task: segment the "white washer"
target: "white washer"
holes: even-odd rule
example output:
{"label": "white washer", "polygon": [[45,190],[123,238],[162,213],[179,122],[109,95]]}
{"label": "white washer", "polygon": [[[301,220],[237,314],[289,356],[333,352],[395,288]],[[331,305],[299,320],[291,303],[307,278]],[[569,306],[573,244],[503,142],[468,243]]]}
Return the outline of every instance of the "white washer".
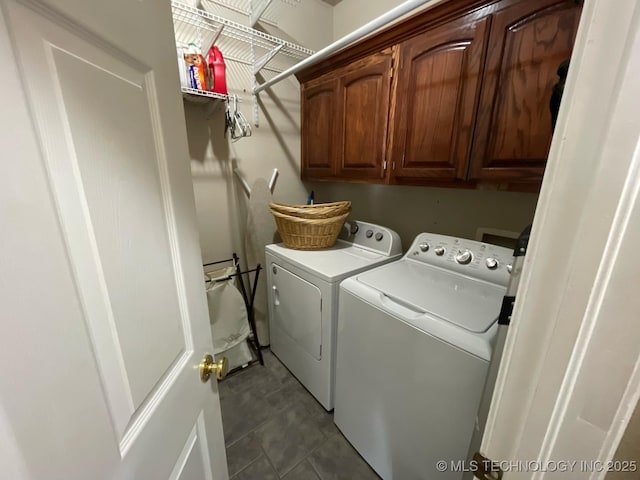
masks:
{"label": "white washer", "polygon": [[[474,241],[424,233],[417,236],[408,252],[401,260],[357,275],[342,282],[340,291],[335,408],[334,421],[346,437],[384,480],[460,479],[463,473],[451,471],[451,462],[465,461],[487,372],[497,325],[497,319],[508,281],[512,252],[508,249]],[[441,460],[447,462],[447,472],[439,472],[435,464]]]}
{"label": "white washer", "polygon": [[394,231],[377,225],[357,221],[345,224],[340,237],[334,246],[328,249],[313,251],[293,250],[281,244],[266,245],[271,350],[316,398],[328,411],[334,408],[335,343],[338,306],[339,282],[349,276],[399,258],[402,254],[400,237]]}

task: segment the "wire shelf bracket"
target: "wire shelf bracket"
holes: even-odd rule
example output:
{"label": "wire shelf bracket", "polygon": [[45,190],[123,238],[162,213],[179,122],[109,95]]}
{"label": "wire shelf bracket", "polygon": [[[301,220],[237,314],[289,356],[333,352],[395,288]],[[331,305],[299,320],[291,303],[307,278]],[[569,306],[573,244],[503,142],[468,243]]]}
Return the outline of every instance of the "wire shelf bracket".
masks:
{"label": "wire shelf bracket", "polygon": [[[255,0],[251,0],[250,5],[249,23],[251,27],[254,27],[260,19],[273,0]],[[256,1],[258,2],[256,6]]]}
{"label": "wire shelf bracket", "polygon": [[213,37],[210,45],[205,49],[203,49],[203,51],[208,52],[215,44],[218,40],[223,31],[225,26],[224,24],[220,24],[214,31]]}
{"label": "wire shelf bracket", "polygon": [[254,75],[260,72],[284,47],[284,45],[279,45],[271,51],[266,53],[265,55],[256,60],[254,64],[253,71]]}

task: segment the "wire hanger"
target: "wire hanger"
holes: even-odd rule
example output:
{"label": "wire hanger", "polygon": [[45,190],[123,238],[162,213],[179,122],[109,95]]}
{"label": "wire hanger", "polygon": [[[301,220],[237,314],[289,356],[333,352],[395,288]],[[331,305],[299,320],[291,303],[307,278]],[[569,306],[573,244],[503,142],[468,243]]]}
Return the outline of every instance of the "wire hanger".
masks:
{"label": "wire hanger", "polygon": [[[226,102],[225,119],[225,138],[228,130],[230,131],[231,139],[236,140],[240,138],[251,136],[252,133],[251,126],[244,115],[238,109],[238,95],[229,95],[229,96]],[[231,104],[231,99],[233,99],[233,108]]]}

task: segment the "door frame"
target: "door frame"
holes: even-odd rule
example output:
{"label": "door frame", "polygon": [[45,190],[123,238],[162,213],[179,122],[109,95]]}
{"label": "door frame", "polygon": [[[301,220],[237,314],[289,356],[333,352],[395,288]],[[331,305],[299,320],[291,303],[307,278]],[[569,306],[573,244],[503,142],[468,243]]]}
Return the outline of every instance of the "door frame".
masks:
{"label": "door frame", "polygon": [[[640,215],[632,215],[640,206],[640,88],[636,80],[640,75],[640,5],[634,0],[620,0],[612,10],[606,0],[585,0],[565,92],[543,182],[512,321],[504,351],[481,449],[482,454],[495,461],[537,461],[542,463],[575,458],[605,462],[612,459],[640,396],[640,348],[639,295],[628,295],[629,274],[640,272],[640,262],[624,247],[640,233]],[[553,472],[540,471],[523,475],[505,473],[506,478],[552,478]],[[601,479],[607,472],[591,472],[589,478]],[[586,478],[582,472],[576,478]],[[563,441],[572,436],[573,442]]]}

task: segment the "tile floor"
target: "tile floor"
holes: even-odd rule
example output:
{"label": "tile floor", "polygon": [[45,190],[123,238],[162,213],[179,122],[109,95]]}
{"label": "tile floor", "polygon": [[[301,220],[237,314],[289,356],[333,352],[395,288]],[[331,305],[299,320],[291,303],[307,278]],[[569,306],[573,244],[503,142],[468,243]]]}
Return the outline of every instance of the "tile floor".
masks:
{"label": "tile floor", "polygon": [[265,351],[265,366],[253,366],[222,381],[219,386],[230,480],[378,480],[379,478],[346,440],[334,425],[332,413],[327,413],[270,351]]}

